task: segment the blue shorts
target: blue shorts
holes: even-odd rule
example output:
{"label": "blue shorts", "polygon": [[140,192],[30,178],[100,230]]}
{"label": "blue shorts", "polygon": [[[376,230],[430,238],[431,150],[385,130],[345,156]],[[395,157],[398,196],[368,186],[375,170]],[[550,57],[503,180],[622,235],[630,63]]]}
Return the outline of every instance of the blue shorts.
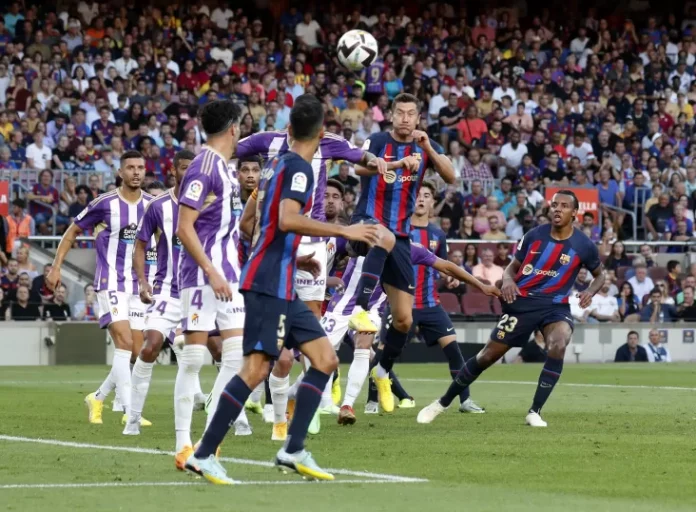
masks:
{"label": "blue shorts", "polygon": [[243,344],[243,352],[245,356],[255,352],[261,352],[267,354],[274,359],[278,357],[282,348],[296,349],[304,343],[322,338],[326,335],[319,322],[304,302],[296,298],[291,301],[250,291],[240,291],[244,296],[246,312],[244,325]]}
{"label": "blue shorts", "polygon": [[503,313],[491,333],[490,340],[505,344],[511,347],[522,347],[527,343],[535,330],[541,330],[549,324],[557,322],[567,322],[573,330],[574,323],[568,304],[536,304],[537,300],[518,297],[511,305],[503,302],[502,307]]}
{"label": "blue shorts", "polygon": [[427,346],[436,346],[439,340],[446,337],[455,335],[454,327],[449,316],[439,304],[438,306],[420,309],[414,309],[412,313],[413,319],[412,329],[418,329],[420,335],[423,339]]}

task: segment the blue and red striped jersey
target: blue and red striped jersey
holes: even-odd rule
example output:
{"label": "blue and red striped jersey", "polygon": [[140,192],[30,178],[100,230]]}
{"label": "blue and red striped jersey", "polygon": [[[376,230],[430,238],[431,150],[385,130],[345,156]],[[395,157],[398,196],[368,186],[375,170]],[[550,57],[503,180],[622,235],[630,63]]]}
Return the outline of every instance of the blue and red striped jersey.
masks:
{"label": "blue and red striped jersey", "polygon": [[[427,153],[414,142],[404,143],[395,141],[389,132],[379,132],[369,136],[362,149],[385,159],[388,163],[396,161],[410,155],[415,155],[420,159],[421,163],[417,171],[413,173],[407,169],[401,168],[387,172],[383,175],[361,176],[361,194],[352,218],[353,223],[373,218],[399,236],[408,237],[410,230],[410,218],[414,211],[417,194],[429,163]],[[444,154],[443,148],[436,142],[430,139],[431,146],[440,154]]]}
{"label": "blue and red striped jersey", "polygon": [[592,272],[601,264],[597,247],[582,231],[575,229],[570,237],[564,240],[556,240],[551,237],[551,225],[547,224],[532,229],[519,241],[515,257],[521,264],[515,279],[522,297],[555,304],[567,303],[574,282],[580,269],[584,266]]}
{"label": "blue and red striped jersey", "polygon": [[288,152],[269,161],[261,173],[257,201],[257,221],[254,232],[249,258],[242,271],[240,282],[240,289],[264,294],[292,301],[295,297],[294,283],[296,268],[296,253],[302,235],[279,230],[280,203],[285,199],[295,200],[302,205],[301,212],[306,215],[312,211],[313,173],[311,165],[294,152]]}
{"label": "blue and red striped jersey", "polygon": [[[415,287],[414,300],[414,308],[419,309],[428,308],[436,306],[440,303],[439,296],[437,289],[437,281],[440,277],[438,272],[433,268],[414,264]],[[410,236],[411,241],[421,245],[441,259],[447,260],[448,254],[446,238],[446,234],[439,228],[433,224],[429,224],[425,226],[411,227]]]}

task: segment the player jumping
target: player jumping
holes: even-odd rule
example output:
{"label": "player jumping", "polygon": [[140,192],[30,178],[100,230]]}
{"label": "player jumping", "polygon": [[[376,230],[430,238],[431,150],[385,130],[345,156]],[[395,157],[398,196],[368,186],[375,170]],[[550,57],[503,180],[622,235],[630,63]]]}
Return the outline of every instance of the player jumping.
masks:
{"label": "player jumping", "polygon": [[386,413],[394,410],[394,402],[389,379],[389,373],[405,344],[413,321],[412,314],[415,286],[409,246],[410,218],[413,213],[417,193],[427,167],[432,166],[446,183],[455,183],[455,174],[452,164],[440,146],[429,138],[425,132],[416,129],[420,120],[418,100],[414,95],[402,93],[393,100],[393,130],[374,134],[367,138],[364,148],[384,158],[387,162],[403,159],[401,166],[394,171],[388,171],[378,175],[361,169],[361,186],[362,192],[351,222],[378,223],[380,238],[378,244],[370,249],[360,244],[353,245],[356,253],[366,256],[358,289],[357,305],[363,308],[352,317],[350,327],[358,332],[376,332],[376,326],[370,320],[367,308],[372,293],[380,281],[387,296],[392,314],[392,322],[387,331],[384,341],[385,346],[378,363],[372,372],[379,394],[380,405]]}
{"label": "player jumping", "polygon": [[[141,187],[145,174],[145,160],[138,151],[127,151],[122,155],[119,175],[122,180],[121,186],[96,198],[76,217],[63,236],[57,249],[52,268],[46,279],[47,286],[52,290],[59,284],[61,265],[77,238],[82,232],[96,227],[98,232],[95,242],[97,260],[94,287],[97,292],[100,327],[108,329],[115,346],[111,371],[97,391],[86,396],[85,402],[88,407],[90,424],[102,424],[103,401],[114,388],[125,410],[124,423],[130,410],[131,386],[130,362],[133,353],[138,354],[141,348],[145,306],[139,298],[138,278],[132,266],[132,257],[137,227],[152,196],[141,191]],[[141,425],[148,426],[149,422],[142,420]]]}
{"label": "player jumping", "polygon": [[338,363],[337,356],[314,314],[294,293],[295,265],[317,275],[320,264],[309,255],[297,258],[297,249],[302,235],[320,237],[341,236],[348,239],[372,243],[376,242],[376,227],[363,225],[343,226],[318,221],[305,216],[312,208],[314,174],[310,164],[323,136],[323,107],[314,95],[302,95],[296,100],[290,116],[291,151],[271,160],[262,172],[256,206],[257,225],[255,229],[251,255],[243,271],[240,288],[243,292],[248,313],[244,325],[244,363],[241,371],[226,386],[212,421],[207,428],[199,447],[186,463],[187,468],[214,483],[223,484],[233,483],[215,457],[215,453],[232,423],[241,412],[250,393],[268,374],[271,358],[277,358],[283,346],[299,349],[311,362],[298,391],[296,407],[285,445],[276,454],[276,465],[314,479],[333,480],[333,476],[320,468],[304,446],[308,426],[319,404],[322,393]]}
{"label": "player jumping", "polygon": [[568,303],[568,298],[579,270],[584,266],[591,272],[594,278],[588,289],[579,294],[579,305],[585,309],[591,304],[592,298],[602,287],[605,281],[605,271],[600,261],[597,248],[586,235],[572,225],[579,206],[573,191],[561,190],[553,196],[550,207],[551,223],[532,229],[519,241],[514,258],[505,270],[501,292],[504,300],[503,312],[486,345],[477,355],[467,361],[443,396],[420,411],[417,418],[418,423],[430,423],[450,405],[453,400],[477,379],[479,375],[498,360],[513,346],[522,347],[537,328],[542,332],[548,348],[548,355],[540,376],[532,404],[526,417],[526,424],[535,427],[546,427],[547,423],[541,418],[540,413],[561,375],[566,348],[570,341],[574,326]]}

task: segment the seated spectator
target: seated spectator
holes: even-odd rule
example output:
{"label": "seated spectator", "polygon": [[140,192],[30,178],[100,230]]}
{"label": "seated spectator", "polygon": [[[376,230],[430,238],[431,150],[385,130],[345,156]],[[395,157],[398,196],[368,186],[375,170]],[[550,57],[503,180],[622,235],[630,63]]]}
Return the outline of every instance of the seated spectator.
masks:
{"label": "seated spectator", "polygon": [[571,315],[576,323],[584,323],[587,321],[587,317],[589,313],[588,309],[581,308],[579,302],[580,300],[576,292],[569,297],[568,302]]}
{"label": "seated spectator", "polygon": [[673,216],[673,209],[670,205],[670,198],[668,193],[660,193],[656,202],[658,203],[648,208],[646,203],[645,227],[651,236],[653,241],[661,239],[663,234],[667,231],[667,226],[670,220]]}
{"label": "seated spectator", "polygon": [[15,199],[12,204],[11,214],[4,218],[6,234],[4,250],[9,254],[15,253],[22,243],[20,239],[26,237],[35,235],[35,224],[34,220],[26,211],[26,202],[22,199]]}
{"label": "seated spectator", "polygon": [[517,183],[520,184],[524,183],[527,181],[532,181],[536,182],[540,179],[541,175],[540,171],[537,166],[534,165],[532,158],[530,154],[525,154],[522,159],[522,163],[517,170]]}
{"label": "seated spectator", "polygon": [[528,209],[522,208],[507,224],[505,231],[508,239],[515,240],[520,240],[524,235],[527,232],[534,227],[534,216]]}
{"label": "seated spectator", "polygon": [[696,302],[694,299],[694,294],[695,288],[692,286],[686,286],[683,291],[683,300],[677,308],[677,311],[679,318],[687,322],[696,322]]}
{"label": "seated spectator", "polygon": [[29,256],[29,248],[27,245],[23,245],[17,250],[17,254],[18,270],[20,274],[24,273],[28,274],[29,278],[32,279],[38,275],[35,265],[30,261]]}
{"label": "seated spectator", "polygon": [[663,297],[662,292],[659,287],[654,287],[650,293],[650,299],[648,304],[640,311],[640,322],[648,322],[652,324],[668,322],[674,322],[678,317],[676,309],[671,305],[663,304],[662,301]]}
{"label": "seated spectator", "polygon": [[530,214],[534,215],[534,209],[531,205],[528,200],[526,191],[523,189],[519,189],[516,193],[516,201],[514,205],[508,209],[507,214],[508,219],[513,219],[511,218],[516,217],[521,210],[529,210]]}
{"label": "seated spectator", "polygon": [[32,297],[39,297],[42,304],[50,303],[53,299],[54,293],[47,287],[45,279],[53,268],[51,263],[44,265],[43,274],[35,277],[32,282],[31,291]]}
{"label": "seated spectator", "polygon": [[80,185],[76,187],[76,201],[70,205],[68,212],[68,216],[72,222],[74,218],[78,216],[87,205],[89,203],[90,193],[90,189],[85,185]]}
{"label": "seated spectator", "polygon": [[509,265],[513,258],[510,255],[510,244],[504,243],[498,243],[496,249],[496,256],[494,260],[494,264],[499,266],[505,269]]}
{"label": "seated spectator", "polygon": [[473,104],[466,109],[466,115],[460,120],[456,126],[456,128],[459,133],[459,142],[466,148],[476,147],[482,137],[487,131],[487,127],[486,122],[478,117],[477,113],[477,109]]}
{"label": "seated spectator", "polygon": [[692,287],[696,289],[696,277],[689,275],[685,275],[681,280],[681,286],[677,289],[673,289],[672,294],[675,299],[675,304],[679,305],[684,302],[684,290],[688,287]]}
{"label": "seated spectator", "polygon": [[528,147],[523,143],[521,143],[521,136],[519,131],[515,129],[512,129],[509,134],[509,142],[503,145],[500,151],[499,160],[499,169],[502,169],[505,174],[508,175],[516,176],[516,172],[522,163],[523,156],[528,153]]}
{"label": "seated spectator", "polygon": [[5,299],[4,290],[0,287],[0,321],[4,321],[9,319],[9,303]]}
{"label": "seated spectator", "polygon": [[498,219],[498,223],[501,228],[505,227],[507,220],[505,215],[501,212],[499,208],[499,204],[497,198],[493,195],[489,195],[486,202],[488,216],[496,216]]}
{"label": "seated spectator", "polygon": [[587,322],[592,323],[617,322],[621,321],[617,299],[613,296],[609,295],[609,286],[606,282],[598,293],[593,297],[592,302],[588,310]]}
{"label": "seated spectator", "polygon": [[32,191],[25,195],[30,202],[30,212],[36,223],[39,230],[42,235],[50,235],[49,226],[52,220],[54,214],[52,208],[58,208],[59,204],[59,192],[53,185],[53,173],[49,170],[43,170],[39,176],[39,182],[33,185]]}
{"label": "seated spectator", "polygon": [[575,280],[573,285],[573,289],[577,292],[582,292],[586,290],[589,286],[588,276],[588,272],[585,267],[581,267],[578,272],[578,274]]}
{"label": "seated spectator", "polygon": [[39,320],[41,316],[38,304],[29,301],[30,297],[29,287],[23,285],[18,287],[16,295],[16,300],[11,304],[10,311],[10,315],[9,319],[17,321],[30,321]]}
{"label": "seated spectator", "polygon": [[441,196],[440,200],[436,205],[434,209],[435,216],[446,217],[450,219],[452,225],[456,230],[460,225],[460,221],[463,215],[463,195],[457,191],[456,186],[452,185],[449,185]]}
{"label": "seated spectator", "polygon": [[360,182],[356,177],[350,174],[350,166],[347,162],[342,162],[339,167],[338,174],[332,178],[338,181],[345,187],[355,188],[359,186]]}
{"label": "seated spectator", "polygon": [[652,280],[648,275],[646,264],[634,264],[635,275],[628,280],[632,287],[637,300],[642,304],[644,296],[648,295],[655,287]]}
{"label": "seated spectator", "polygon": [[43,311],[43,318],[47,320],[60,321],[71,320],[71,315],[70,306],[65,302],[67,293],[67,289],[64,285],[60,284],[56,287],[54,297],[48,303],[44,304]]}
{"label": "seated spectator", "polygon": [[495,241],[506,240],[507,236],[505,232],[501,228],[498,217],[494,215],[490,215],[488,218],[489,226],[489,230],[480,237],[484,240],[491,240]]}
{"label": "seated spectator", "polygon": [[481,236],[488,232],[490,228],[487,209],[487,205],[485,204],[478,207],[476,214],[474,218],[474,230]]}
{"label": "seated spectator", "polygon": [[472,268],[472,274],[479,279],[485,280],[492,284],[494,284],[503,278],[503,268],[494,264],[494,253],[489,249],[484,249],[481,253],[481,263],[480,263]]}
{"label": "seated spectator", "polygon": [[460,222],[460,227],[457,233],[457,237],[464,240],[480,240],[480,236],[478,232],[474,229],[475,219],[472,215],[468,214],[463,216]]}
{"label": "seated spectator", "polygon": [[445,106],[440,109],[438,116],[440,131],[440,139],[441,145],[446,149],[449,145],[450,141],[458,141],[459,137],[459,133],[457,129],[457,125],[463,116],[462,109],[458,107],[458,98],[456,94],[450,92]]}
{"label": "seated spectator", "polygon": [[461,172],[461,178],[466,183],[472,180],[492,180],[493,176],[489,166],[481,158],[480,150],[474,147],[469,150],[462,169]]}
{"label": "seated spectator", "polygon": [[627,336],[627,342],[617,349],[614,362],[648,362],[648,357],[646,349],[639,344],[639,334],[635,331],[631,330]]}
{"label": "seated spectator", "polygon": [[646,244],[640,246],[640,255],[644,258],[645,264],[648,268],[654,267],[656,264],[655,259],[655,255],[650,245]]}
{"label": "seated spectator", "polygon": [[591,233],[590,237],[592,241],[596,243],[600,241],[601,235],[601,229],[596,223],[593,213],[589,212],[584,212],[583,217],[582,228],[589,228]]}
{"label": "seated spectator", "polygon": [[98,305],[95,291],[92,284],[87,284],[84,288],[84,299],[77,302],[74,307],[74,319],[80,321],[96,321],[98,318]]}
{"label": "seated spectator", "polygon": [[[623,199],[618,183],[612,178],[611,168],[605,165],[599,170],[599,182],[595,187],[598,191],[600,204],[615,207],[620,207],[622,203]],[[605,208],[605,215],[611,215],[611,210]]]}
{"label": "seated spectator", "polygon": [[494,190],[493,195],[498,201],[500,211],[505,215],[506,219],[509,218],[508,211],[515,203],[515,195],[512,190],[512,181],[509,177],[505,177],[500,182],[500,188]]}
{"label": "seated spectator", "polygon": [[652,363],[659,362],[671,362],[671,356],[669,350],[660,342],[660,332],[656,329],[651,329],[649,333],[649,342],[646,346],[648,361]]}
{"label": "seated spectator", "polygon": [[631,262],[626,253],[625,245],[620,241],[616,241],[612,246],[611,252],[606,260],[604,264],[606,269],[610,269],[616,271],[620,267],[624,267],[631,266]]}
{"label": "seated spectator", "polygon": [[619,309],[619,313],[622,321],[625,321],[628,316],[638,314],[642,305],[634,293],[633,288],[630,282],[626,281],[621,285],[620,292],[615,297],[617,301]]}
{"label": "seated spectator", "polygon": [[670,294],[670,290],[668,285],[665,280],[657,280],[655,283],[655,287],[659,289],[662,295],[662,304],[671,305],[675,305],[674,298]]}
{"label": "seated spectator", "polygon": [[462,206],[464,212],[472,213],[472,214],[476,212],[480,206],[487,204],[487,197],[483,193],[482,182],[478,179],[474,179],[471,183],[470,189],[471,193],[464,197]]}
{"label": "seated spectator", "polygon": [[557,151],[552,151],[544,161],[544,167],[541,174],[541,178],[546,186],[553,184],[558,184],[565,185],[569,184],[568,176],[563,168],[560,164],[560,158]]}
{"label": "seated spectator", "polygon": [[544,204],[545,200],[544,196],[536,189],[538,185],[536,181],[528,181],[524,183],[524,190],[527,195],[527,202],[536,213]]}

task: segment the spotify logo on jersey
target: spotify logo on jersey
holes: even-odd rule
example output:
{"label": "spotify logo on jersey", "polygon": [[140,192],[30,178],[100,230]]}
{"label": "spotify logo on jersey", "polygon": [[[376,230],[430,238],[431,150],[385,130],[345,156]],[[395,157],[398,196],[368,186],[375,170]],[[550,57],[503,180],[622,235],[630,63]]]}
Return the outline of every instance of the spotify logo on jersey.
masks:
{"label": "spotify logo on jersey", "polygon": [[384,181],[389,184],[391,184],[395,182],[397,178],[396,172],[392,170],[387,170],[383,175]]}

